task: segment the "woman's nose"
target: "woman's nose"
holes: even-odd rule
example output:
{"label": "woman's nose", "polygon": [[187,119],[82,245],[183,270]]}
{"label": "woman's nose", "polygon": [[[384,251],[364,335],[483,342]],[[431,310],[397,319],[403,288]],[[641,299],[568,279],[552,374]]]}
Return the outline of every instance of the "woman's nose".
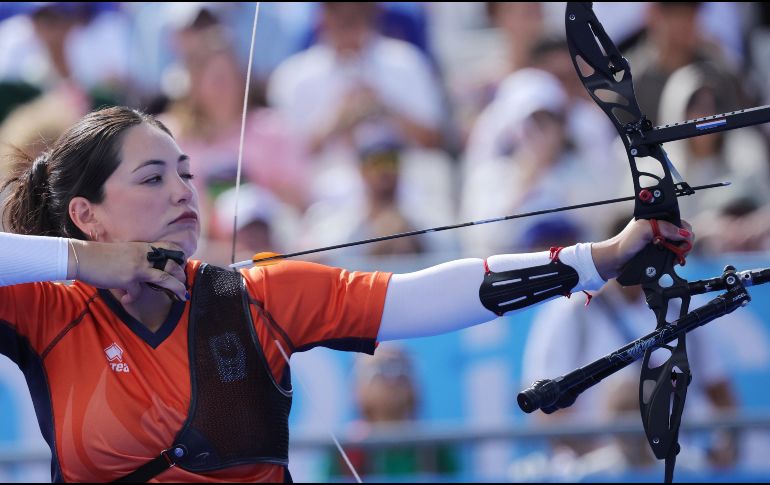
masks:
{"label": "woman's nose", "polygon": [[194,190],[191,183],[179,176],[177,176],[173,194],[174,202],[179,203],[188,202],[193,198]]}

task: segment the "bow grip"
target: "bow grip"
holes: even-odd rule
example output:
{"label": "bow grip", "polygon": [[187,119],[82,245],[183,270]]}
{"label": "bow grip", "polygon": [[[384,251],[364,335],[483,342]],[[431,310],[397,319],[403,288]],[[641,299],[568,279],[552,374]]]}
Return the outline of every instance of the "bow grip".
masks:
{"label": "bow grip", "polygon": [[676,255],[672,252],[659,245],[655,245],[651,241],[643,250],[638,253],[622,267],[619,276],[615,279],[623,286],[631,286],[639,284],[646,284],[656,281],[662,276],[670,271],[674,265]]}

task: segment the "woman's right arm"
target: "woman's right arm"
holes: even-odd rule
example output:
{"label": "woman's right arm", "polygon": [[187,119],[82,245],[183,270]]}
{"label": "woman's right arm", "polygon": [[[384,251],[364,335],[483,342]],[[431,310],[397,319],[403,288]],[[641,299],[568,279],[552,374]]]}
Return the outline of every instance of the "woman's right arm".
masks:
{"label": "woman's right arm", "polygon": [[153,283],[174,293],[182,300],[186,300],[185,276],[182,267],[170,260],[163,271],[154,269],[146,257],[152,246],[168,249],[179,250],[175,245],[162,242],[153,243],[137,242],[104,243],[54,237],[20,235],[0,232],[0,287],[25,283],[77,279],[98,288],[126,290],[129,298],[139,293],[142,283]]}
{"label": "woman's right arm", "polygon": [[27,236],[8,233],[0,233],[0,286],[7,286],[24,283],[58,280],[66,280],[68,273],[68,249],[67,238]]}

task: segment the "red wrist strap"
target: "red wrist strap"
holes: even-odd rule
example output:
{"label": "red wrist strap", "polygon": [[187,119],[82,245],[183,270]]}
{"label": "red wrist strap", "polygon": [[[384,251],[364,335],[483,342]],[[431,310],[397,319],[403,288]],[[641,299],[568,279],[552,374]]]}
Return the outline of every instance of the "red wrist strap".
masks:
{"label": "red wrist strap", "polygon": [[549,251],[550,251],[550,253],[549,257],[552,262],[558,261],[560,251],[561,252],[563,248],[564,247],[551,247]]}

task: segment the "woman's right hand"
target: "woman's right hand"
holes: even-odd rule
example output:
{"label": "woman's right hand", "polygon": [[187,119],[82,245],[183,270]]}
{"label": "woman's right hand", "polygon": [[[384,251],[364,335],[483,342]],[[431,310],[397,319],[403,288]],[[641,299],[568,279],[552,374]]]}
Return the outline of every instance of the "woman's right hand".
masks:
{"label": "woman's right hand", "polygon": [[[143,291],[147,289],[146,284],[154,284],[184,301],[190,299],[186,284],[186,276],[182,266],[171,260],[167,261],[164,270],[154,269],[147,256],[152,250],[151,246],[178,251],[183,251],[180,247],[172,243],[164,242],[129,242],[107,243],[71,239],[68,278],[77,279],[98,288],[121,290],[124,294],[120,301],[125,304],[135,301]],[[75,257],[73,250],[77,253]]]}

